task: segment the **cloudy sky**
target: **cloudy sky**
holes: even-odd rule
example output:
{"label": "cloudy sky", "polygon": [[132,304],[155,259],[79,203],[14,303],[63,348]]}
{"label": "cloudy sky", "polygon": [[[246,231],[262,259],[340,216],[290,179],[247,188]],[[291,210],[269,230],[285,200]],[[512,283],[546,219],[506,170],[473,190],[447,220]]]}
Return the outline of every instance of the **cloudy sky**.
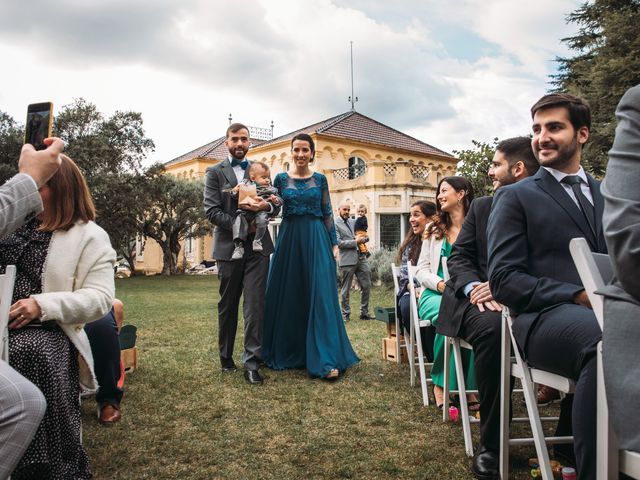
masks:
{"label": "cloudy sky", "polygon": [[223,135],[231,112],[235,121],[266,128],[273,119],[275,136],[350,110],[350,41],[353,41],[356,110],[446,151],[471,147],[471,139],[486,141],[530,132],[528,108],[549,89],[549,75],[556,70],[555,57],[569,54],[560,39],[575,33],[575,25],[566,26],[564,16],[576,9],[582,0],[449,0],[181,0],[30,0],[2,0],[0,7],[0,109],[23,123],[27,103],[52,100],[56,110],[78,97],[93,102],[106,115],[118,110],[141,111],[147,132],[157,146],[149,160],[167,161]]}

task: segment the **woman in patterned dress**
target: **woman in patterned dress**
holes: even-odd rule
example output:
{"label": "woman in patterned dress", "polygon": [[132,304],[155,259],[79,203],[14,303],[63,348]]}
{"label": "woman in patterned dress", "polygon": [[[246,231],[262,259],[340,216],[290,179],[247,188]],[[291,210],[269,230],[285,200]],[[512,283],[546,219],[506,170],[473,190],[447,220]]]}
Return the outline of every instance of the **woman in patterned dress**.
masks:
{"label": "woman in patterned dress", "polygon": [[0,270],[4,271],[7,265],[16,265],[17,273],[12,305],[9,316],[9,363],[42,391],[47,401],[46,413],[31,444],[12,475],[12,479],[91,479],[88,457],[81,443],[80,390],[91,392],[97,388],[90,347],[82,326],[87,322],[101,318],[110,308],[114,293],[113,269],[115,255],[106,232],[94,223],[95,209],[85,181],[78,167],[66,155],[61,155],[62,163],[59,170],[40,191],[44,208],[43,212],[0,242]]}

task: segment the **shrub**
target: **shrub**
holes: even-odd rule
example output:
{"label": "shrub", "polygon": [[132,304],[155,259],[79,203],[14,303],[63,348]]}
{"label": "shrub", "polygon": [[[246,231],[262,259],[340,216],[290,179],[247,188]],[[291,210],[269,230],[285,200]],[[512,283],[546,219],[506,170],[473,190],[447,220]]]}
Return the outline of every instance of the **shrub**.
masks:
{"label": "shrub", "polygon": [[391,264],[394,263],[397,251],[385,248],[381,248],[372,252],[371,256],[369,258],[369,263],[371,271],[371,277],[372,283],[381,284],[390,289],[393,289],[393,278],[391,270]]}

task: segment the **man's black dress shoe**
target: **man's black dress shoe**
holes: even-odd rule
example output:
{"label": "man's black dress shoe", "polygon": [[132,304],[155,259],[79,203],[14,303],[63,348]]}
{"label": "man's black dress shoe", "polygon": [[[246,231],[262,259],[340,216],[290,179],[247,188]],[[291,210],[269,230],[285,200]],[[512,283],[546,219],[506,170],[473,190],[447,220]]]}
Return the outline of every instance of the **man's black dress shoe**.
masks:
{"label": "man's black dress shoe", "polygon": [[375,318],[373,317],[372,317],[367,314],[362,314],[364,315],[360,315],[360,320],[372,320]]}
{"label": "man's black dress shoe", "polygon": [[488,450],[484,447],[481,446],[474,456],[472,464],[472,472],[475,477],[481,480],[494,480],[499,478],[499,453]]}
{"label": "man's black dress shoe", "polygon": [[222,372],[227,373],[229,373],[237,371],[237,367],[232,359],[220,358]]}
{"label": "man's black dress shoe", "polygon": [[249,384],[254,385],[261,385],[264,383],[263,379],[257,370],[245,370],[244,375],[245,379]]}

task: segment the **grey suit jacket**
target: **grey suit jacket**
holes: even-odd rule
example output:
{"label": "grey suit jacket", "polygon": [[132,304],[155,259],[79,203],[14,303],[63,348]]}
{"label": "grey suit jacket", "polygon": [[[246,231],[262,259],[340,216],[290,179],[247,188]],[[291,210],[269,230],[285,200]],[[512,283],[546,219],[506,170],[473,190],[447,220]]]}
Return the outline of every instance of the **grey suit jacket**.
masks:
{"label": "grey suit jacket", "polygon": [[608,402],[614,428],[622,448],[640,451],[640,416],[628,412],[637,412],[640,407],[640,189],[640,84],[628,90],[619,103],[616,113],[618,123],[613,146],[609,153],[609,160],[602,190],[605,201],[603,219],[604,232],[616,279],[602,291],[606,296],[604,306],[605,319],[603,337],[603,362]]}
{"label": "grey suit jacket", "polygon": [[[237,197],[232,196],[228,191],[238,184],[236,175],[230,162],[227,158],[222,162],[206,169],[204,196],[204,207],[207,217],[214,226],[213,235],[213,258],[217,260],[230,261],[234,247],[232,231],[233,224],[238,205]],[[275,250],[268,230],[263,238],[263,248],[262,255],[268,256]],[[275,206],[271,216],[276,216],[280,210],[280,206]],[[245,178],[248,178],[249,166],[245,171]]]}
{"label": "grey suit jacket", "polygon": [[0,239],[11,233],[25,222],[28,216],[41,212],[43,208],[42,201],[35,182],[26,174],[17,174],[0,187]]}
{"label": "grey suit jacket", "polygon": [[344,220],[339,216],[337,216],[335,222],[336,229],[338,237],[339,257],[339,266],[343,267],[356,265],[359,257],[357,245],[354,234],[354,222],[351,218],[347,219],[349,227],[346,225]]}

